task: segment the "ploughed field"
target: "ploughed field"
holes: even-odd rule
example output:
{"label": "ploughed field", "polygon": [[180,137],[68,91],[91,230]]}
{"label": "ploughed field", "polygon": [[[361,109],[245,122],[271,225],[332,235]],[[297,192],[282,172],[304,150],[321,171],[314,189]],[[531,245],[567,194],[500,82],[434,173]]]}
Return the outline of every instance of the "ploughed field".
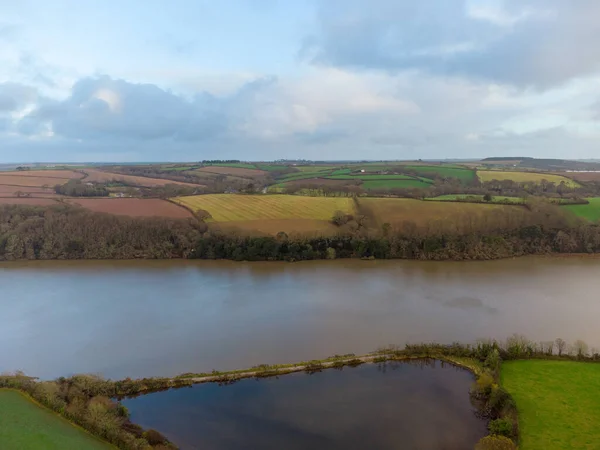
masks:
{"label": "ploughed field", "polygon": [[123,215],[135,217],[157,217],[180,218],[188,218],[193,216],[190,211],[165,200],[157,199],[121,198],[71,198],[65,201],[72,205],[80,206],[91,211],[119,215]]}
{"label": "ploughed field", "polygon": [[600,364],[569,361],[523,360],[503,362],[501,376],[503,386],[511,393],[516,403],[518,411],[521,443],[519,448],[524,450],[571,449],[598,449],[600,444]]}
{"label": "ploughed field", "polygon": [[182,185],[192,187],[197,187],[200,185],[164,179],[126,175],[102,171],[95,169],[83,169],[87,175],[85,181],[102,183],[115,181],[116,182],[124,182],[131,185],[146,187],[163,186],[170,184]]}
{"label": "ploughed field", "polygon": [[84,431],[71,424],[56,414],[47,409],[37,405],[30,400],[22,393],[11,390],[0,389],[0,449],[5,450],[34,450],[45,449],[78,450],[82,449],[91,450],[107,450],[113,447],[100,441]]}

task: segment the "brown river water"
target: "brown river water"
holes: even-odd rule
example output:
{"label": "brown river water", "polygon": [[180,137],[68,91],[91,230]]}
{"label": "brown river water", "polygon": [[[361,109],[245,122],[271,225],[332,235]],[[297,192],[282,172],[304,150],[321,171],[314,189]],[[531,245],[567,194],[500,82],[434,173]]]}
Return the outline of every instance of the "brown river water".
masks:
{"label": "brown river water", "polygon": [[600,347],[600,328],[596,325],[600,312],[600,259],[586,258],[529,258],[484,262],[441,262],[344,260],[295,263],[246,263],[205,261],[73,262],[0,263],[0,371],[21,370],[44,379],[81,372],[99,373],[111,378],[174,375],[181,373],[242,368],[262,363],[284,363],[348,353],[363,354],[384,345],[426,341],[468,342],[487,337],[502,339],[516,332],[535,340],[550,340],[559,337],[571,342],[581,338],[592,347]]}

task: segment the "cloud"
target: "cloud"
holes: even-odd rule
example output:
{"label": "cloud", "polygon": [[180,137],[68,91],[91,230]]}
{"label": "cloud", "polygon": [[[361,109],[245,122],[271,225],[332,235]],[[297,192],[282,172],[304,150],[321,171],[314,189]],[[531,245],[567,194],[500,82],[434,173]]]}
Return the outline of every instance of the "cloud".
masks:
{"label": "cloud", "polygon": [[317,32],[306,38],[300,54],[315,64],[360,69],[380,69],[393,72],[412,69],[434,74],[455,75],[523,87],[528,86],[547,88],[577,77],[596,73],[600,68],[600,36],[596,19],[600,16],[600,2],[593,0],[570,2],[559,0],[508,0],[496,2],[497,6],[491,7],[489,2],[470,2],[466,0],[374,0],[368,3],[358,0],[332,0],[320,2]]}
{"label": "cloud", "polygon": [[6,83],[0,83],[0,113],[15,112],[29,104],[35,102],[37,98],[37,92],[34,88],[17,83],[8,82]]}

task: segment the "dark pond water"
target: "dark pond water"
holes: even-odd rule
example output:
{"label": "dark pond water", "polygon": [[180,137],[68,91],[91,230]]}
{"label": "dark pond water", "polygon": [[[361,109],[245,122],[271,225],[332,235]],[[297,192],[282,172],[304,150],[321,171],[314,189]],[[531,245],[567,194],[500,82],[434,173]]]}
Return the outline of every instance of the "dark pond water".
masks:
{"label": "dark pond water", "polygon": [[570,342],[583,338],[591,347],[600,347],[600,300],[600,259],[580,259],[525,258],[512,260],[470,263],[397,261],[325,261],[302,263],[261,263],[144,261],[140,262],[92,261],[0,264],[0,371],[24,370],[28,374],[48,378],[84,372],[99,373],[112,378],[152,376],[249,367],[256,364],[293,362],[346,353],[365,353],[384,345],[426,341],[450,342],[492,337],[502,339],[516,332],[538,341],[561,337]]}
{"label": "dark pond water", "polygon": [[486,434],[486,423],[475,415],[467,394],[474,377],[466,371],[436,362],[432,365],[393,362],[382,365],[369,364],[340,371],[332,369],[310,375],[302,373],[283,376],[277,379],[242,380],[232,385],[203,384],[188,388],[166,391],[124,400],[134,422],[160,431],[183,449],[239,450],[244,449],[416,449],[457,450],[472,449],[477,441]]}

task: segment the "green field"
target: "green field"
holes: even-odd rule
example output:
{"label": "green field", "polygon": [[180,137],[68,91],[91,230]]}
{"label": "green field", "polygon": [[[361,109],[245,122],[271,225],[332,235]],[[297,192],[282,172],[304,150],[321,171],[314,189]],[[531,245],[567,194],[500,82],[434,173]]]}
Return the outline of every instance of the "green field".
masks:
{"label": "green field", "polygon": [[326,172],[334,170],[339,168],[339,166],[333,166],[335,165],[327,166],[310,165],[308,166],[291,166],[296,169],[297,169],[302,172],[321,172],[325,171]]}
{"label": "green field", "polygon": [[298,180],[323,177],[328,176],[328,172],[303,172],[301,173],[295,173],[289,174],[277,179],[282,182]]}
{"label": "green field", "polygon": [[595,197],[593,198],[587,198],[590,204],[584,205],[572,205],[562,206],[567,210],[572,212],[577,216],[588,220],[594,222],[600,221],[600,197]]}
{"label": "green field", "polygon": [[[469,201],[471,198],[474,203],[484,202],[483,195],[465,194],[451,194],[447,195],[443,195],[425,199],[431,201]],[[496,196],[492,196],[492,200],[484,203],[512,204],[524,204],[526,199],[519,197]]]}
{"label": "green field", "polygon": [[20,392],[9,390],[0,389],[0,449],[5,450],[41,450],[105,450],[115,448],[108,444],[104,443],[76,427],[49,410],[36,405]]}
{"label": "green field", "polygon": [[271,171],[278,171],[289,168],[288,167],[288,166],[283,165],[279,165],[259,164],[255,164],[255,167],[258,169],[270,172]]}
{"label": "green field", "polygon": [[579,449],[600,449],[600,364],[564,361],[523,360],[506,362],[502,364],[501,383],[514,398],[518,409],[521,440],[520,450]]}
{"label": "green field", "polygon": [[415,171],[421,175],[429,173],[435,173],[443,177],[449,177],[456,178],[460,179],[462,183],[468,183],[474,180],[476,176],[474,171],[469,169],[463,168],[459,168],[448,166],[428,166],[408,165],[404,167]]}
{"label": "green field", "polygon": [[255,164],[247,163],[223,163],[215,164],[217,163],[213,164],[204,164],[205,167],[212,166],[223,167],[242,168],[253,169],[257,169],[257,168]]}
{"label": "green field", "polygon": [[404,180],[415,179],[408,175],[387,175],[365,174],[358,174],[356,175],[335,175],[327,176],[326,179],[347,180],[360,180],[364,181],[381,180]]}
{"label": "green field", "polygon": [[431,186],[431,184],[420,180],[407,178],[401,179],[391,179],[386,177],[363,182],[362,187],[367,190],[372,189],[384,189],[401,188],[405,189],[420,188],[427,188]]}

